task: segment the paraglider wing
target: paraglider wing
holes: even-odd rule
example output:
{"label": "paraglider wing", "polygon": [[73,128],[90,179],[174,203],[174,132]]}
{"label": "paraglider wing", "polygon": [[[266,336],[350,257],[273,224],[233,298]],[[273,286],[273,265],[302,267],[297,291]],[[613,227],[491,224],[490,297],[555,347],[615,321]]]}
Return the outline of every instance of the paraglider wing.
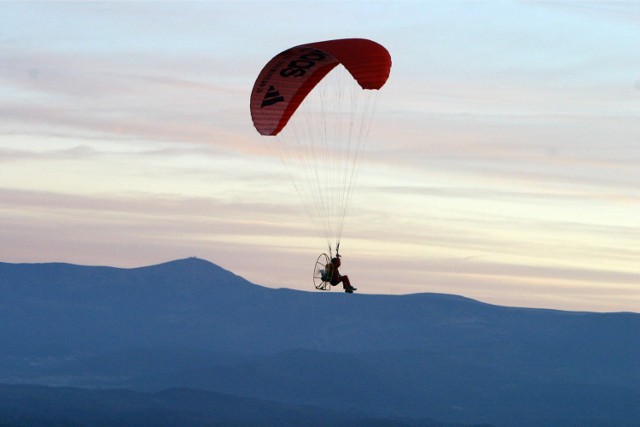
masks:
{"label": "paraglider wing", "polygon": [[340,64],[345,67],[363,89],[379,89],[386,83],[391,67],[391,58],[387,50],[378,43],[365,39],[340,39],[300,45],[286,50],[272,58],[261,71],[253,87],[250,103],[251,114],[254,125],[261,135],[276,135],[282,130],[305,97],[333,68]]}
{"label": "paraglider wing", "polygon": [[[304,205],[317,232],[326,241],[329,255],[339,245],[361,158],[379,95],[390,74],[391,58],[386,48],[372,40],[353,38],[302,44],[288,49],[273,57],[260,72],[253,86],[250,99],[250,110],[253,123],[259,134],[269,138],[268,146],[280,159]],[[322,273],[317,279],[322,280]]]}

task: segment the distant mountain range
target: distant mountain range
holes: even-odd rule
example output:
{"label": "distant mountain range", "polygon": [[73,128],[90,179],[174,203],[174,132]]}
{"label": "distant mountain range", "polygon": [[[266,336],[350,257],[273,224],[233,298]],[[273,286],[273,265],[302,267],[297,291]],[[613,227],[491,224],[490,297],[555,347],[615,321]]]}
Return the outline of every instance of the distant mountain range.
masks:
{"label": "distant mountain range", "polygon": [[[319,425],[400,425],[589,426],[638,426],[640,421],[640,313],[597,313],[500,307],[453,295],[421,294],[397,296],[293,291],[260,287],[205,260],[191,258],[148,267],[127,269],[59,264],[0,264],[0,384],[0,425],[123,425],[128,415],[130,425],[158,425],[160,418],[173,425],[301,425],[300,420]],[[44,414],[42,407],[57,408]]]}

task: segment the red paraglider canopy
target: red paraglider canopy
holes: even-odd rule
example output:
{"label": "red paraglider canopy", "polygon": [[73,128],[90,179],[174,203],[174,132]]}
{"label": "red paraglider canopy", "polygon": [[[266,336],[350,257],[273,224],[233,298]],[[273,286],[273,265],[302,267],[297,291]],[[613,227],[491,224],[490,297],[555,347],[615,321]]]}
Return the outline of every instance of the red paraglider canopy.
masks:
{"label": "red paraglider canopy", "polygon": [[261,71],[253,87],[250,103],[251,113],[254,125],[261,135],[276,135],[282,130],[305,97],[336,65],[342,64],[349,72],[363,89],[380,89],[388,79],[391,66],[391,58],[389,52],[378,43],[365,39],[340,39],[300,45],[286,50],[272,58]]}

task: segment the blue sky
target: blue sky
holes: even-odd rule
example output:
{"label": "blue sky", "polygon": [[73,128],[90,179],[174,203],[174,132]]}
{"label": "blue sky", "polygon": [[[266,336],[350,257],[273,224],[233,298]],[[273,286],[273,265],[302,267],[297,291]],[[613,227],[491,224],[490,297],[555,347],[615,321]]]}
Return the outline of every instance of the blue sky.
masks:
{"label": "blue sky", "polygon": [[275,54],[296,44],[345,37],[366,37],[385,45],[393,58],[391,77],[382,92],[343,236],[344,273],[365,293],[447,292],[507,305],[605,311],[640,310],[640,122],[638,118],[640,95],[640,4],[631,2],[3,2],[0,12],[0,230],[0,260],[8,262],[63,262],[134,267],[192,255],[207,259],[266,286],[311,290],[311,265],[323,247],[279,162],[270,157],[249,118],[248,103],[251,87],[262,66]]}

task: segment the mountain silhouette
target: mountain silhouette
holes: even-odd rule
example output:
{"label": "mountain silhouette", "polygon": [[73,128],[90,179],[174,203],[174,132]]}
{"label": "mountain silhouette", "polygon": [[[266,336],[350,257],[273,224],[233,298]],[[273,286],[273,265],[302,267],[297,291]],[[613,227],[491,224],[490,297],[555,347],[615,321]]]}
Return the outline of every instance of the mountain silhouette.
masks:
{"label": "mountain silhouette", "polygon": [[495,306],[459,296],[429,293],[406,295],[374,295],[273,289],[256,285],[206,260],[190,258],[147,267],[127,269],[60,264],[0,264],[0,343],[0,383],[74,387],[129,389],[148,397],[165,389],[197,390],[249,399],[264,399],[276,405],[300,405],[385,420],[438,420],[445,423],[485,423],[498,426],[576,425],[633,426],[640,417],[640,313],[594,313]]}

